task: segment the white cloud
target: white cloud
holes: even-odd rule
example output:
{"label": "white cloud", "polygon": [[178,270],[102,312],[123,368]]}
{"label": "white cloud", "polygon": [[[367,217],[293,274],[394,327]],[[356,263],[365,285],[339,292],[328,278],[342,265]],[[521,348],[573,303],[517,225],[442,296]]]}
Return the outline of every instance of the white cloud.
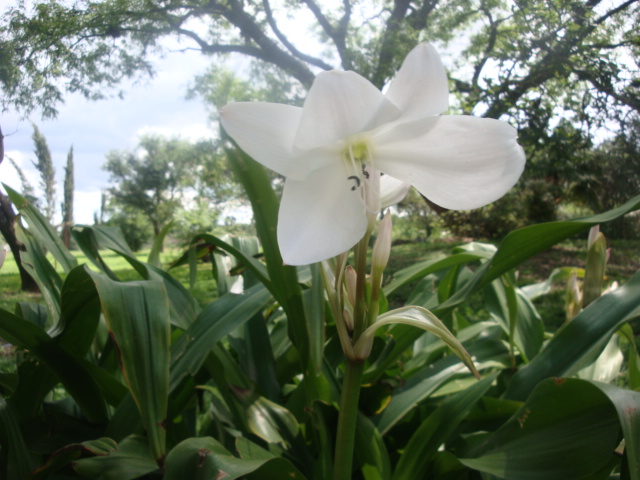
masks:
{"label": "white cloud", "polygon": [[[188,84],[195,75],[203,71],[207,65],[205,57],[195,52],[171,53],[154,61],[158,74],[153,78],[136,85],[125,85],[126,97],[91,102],[78,95],[67,95],[56,119],[43,121],[36,113],[26,120],[14,112],[5,113],[0,120],[7,154],[17,162],[36,189],[39,177],[30,160],[34,159],[31,120],[36,124],[47,139],[56,171],[58,202],[61,201],[65,165],[69,148],[74,145],[75,187],[74,218],[77,223],[93,224],[93,213],[99,211],[101,191],[109,187],[108,174],[101,169],[109,150],[134,149],[141,134],[151,132],[191,139],[211,138],[217,131],[209,125],[207,109],[199,101],[186,101],[185,96]],[[21,190],[21,184],[16,172],[6,159],[0,166],[0,182],[6,183],[17,190]]]}

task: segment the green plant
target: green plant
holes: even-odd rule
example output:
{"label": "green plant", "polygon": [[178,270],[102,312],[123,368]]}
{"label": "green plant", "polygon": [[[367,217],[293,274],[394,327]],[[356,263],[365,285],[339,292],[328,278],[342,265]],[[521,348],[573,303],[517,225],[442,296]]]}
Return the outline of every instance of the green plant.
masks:
{"label": "green plant", "polygon": [[[14,313],[0,309],[0,337],[17,349],[16,371],[0,375],[0,470],[6,479],[79,478],[217,478],[331,478],[333,458],[330,446],[335,433],[344,363],[331,310],[326,307],[318,268],[283,266],[273,234],[278,204],[264,169],[237,151],[230,158],[252,201],[259,241],[203,235],[195,239],[182,260],[195,275],[198,259],[212,255],[220,298],[201,308],[186,288],[159,265],[159,238],[145,263],[135,258],[117,230],[101,226],[74,228],[73,238],[94,267],[78,265],[42,216],[13,190],[9,194],[30,227],[18,229],[27,249],[26,262],[44,294],[45,306],[21,302]],[[546,293],[557,274],[541,284],[517,288],[513,270],[533,255],[591,227],[640,208],[639,197],[612,211],[582,219],[535,225],[511,232],[498,246],[474,243],[452,247],[451,254],[418,261],[395,274],[380,292],[380,314],[387,310],[386,298],[406,290],[406,303],[429,308],[446,324],[471,355],[483,379],[477,382],[439,338],[402,324],[380,329],[373,338],[372,353],[363,367],[363,389],[356,415],[354,479],[571,478],[637,478],[640,474],[639,359],[633,341],[628,342],[623,369],[611,337],[635,338],[628,323],[640,314],[640,274],[636,274],[620,288],[597,299],[557,332],[547,332],[531,300]],[[126,260],[142,279],[123,282],[103,259],[105,249]],[[589,380],[583,368],[591,364],[603,371],[618,364],[611,384]],[[42,252],[44,246],[66,273],[60,276]],[[229,292],[238,275],[243,276],[243,294]],[[624,455],[615,454],[622,437],[625,441]]]}

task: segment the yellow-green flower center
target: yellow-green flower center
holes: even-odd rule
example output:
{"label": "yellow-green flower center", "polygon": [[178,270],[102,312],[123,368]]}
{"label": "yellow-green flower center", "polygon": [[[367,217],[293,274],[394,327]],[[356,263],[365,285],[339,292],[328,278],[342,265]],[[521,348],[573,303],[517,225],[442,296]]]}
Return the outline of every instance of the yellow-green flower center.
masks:
{"label": "yellow-green flower center", "polygon": [[360,200],[368,213],[376,214],[380,210],[379,189],[379,177],[380,173],[375,169],[370,145],[367,140],[360,137],[359,138],[349,139],[342,153],[345,163],[347,178],[352,183],[351,188],[352,191],[358,191]]}

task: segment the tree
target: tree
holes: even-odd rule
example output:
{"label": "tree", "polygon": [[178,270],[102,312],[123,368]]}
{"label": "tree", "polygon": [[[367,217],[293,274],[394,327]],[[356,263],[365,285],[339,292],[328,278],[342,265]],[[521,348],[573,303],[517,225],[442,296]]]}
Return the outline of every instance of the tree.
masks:
{"label": "tree", "polygon": [[[29,9],[24,3],[8,10],[3,18],[0,39],[0,81],[4,86],[1,103],[27,113],[39,105],[44,116],[53,116],[66,91],[81,92],[88,98],[99,98],[116,89],[123,79],[153,74],[150,58],[166,38],[180,38],[185,49],[196,49],[223,65],[226,59],[250,58],[236,80],[218,66],[196,80],[192,93],[199,94],[213,106],[250,94],[254,98],[298,103],[318,71],[336,68],[356,71],[380,87],[388,82],[409,50],[419,41],[432,40],[447,57],[452,98],[451,111],[507,120],[526,133],[520,143],[540,158],[539,151],[552,152],[557,146],[555,132],[559,125],[579,132],[581,143],[593,142],[599,127],[623,125],[631,112],[640,113],[640,79],[638,72],[640,37],[636,28],[640,20],[640,0],[609,2],[602,0],[518,0],[503,3],[490,0],[345,0],[329,8],[314,0],[234,0],[185,3],[132,0],[91,2],[82,0],[71,5],[56,0]],[[553,198],[555,186],[546,185],[547,171],[533,180],[537,194],[525,203],[537,204],[536,198]],[[297,33],[302,18],[310,19],[305,37]],[[555,215],[550,203],[535,214],[541,217]],[[575,155],[554,159],[554,163],[575,162]]]}
{"label": "tree", "polygon": [[33,163],[40,175],[41,180],[40,185],[44,194],[44,210],[45,216],[50,223],[52,223],[55,210],[55,170],[49,148],[46,139],[35,124],[32,125],[34,130],[32,136],[34,143],[34,150],[37,160]]}
{"label": "tree", "polygon": [[[406,54],[420,39],[428,39],[459,53],[450,73],[452,86],[458,99],[455,109],[495,118],[505,115],[523,126],[532,119],[532,105],[540,98],[544,107],[553,109],[550,120],[562,115],[563,108],[575,112],[578,123],[598,114],[603,121],[640,108],[638,76],[634,66],[640,41],[636,29],[640,0],[609,3],[599,0],[519,0],[510,4],[483,0],[384,0],[376,2],[345,0],[331,10],[314,0],[290,2],[266,0],[193,2],[153,2],[127,0],[95,2],[82,1],[72,4],[56,1],[38,5],[32,10],[22,3],[6,12],[0,44],[0,79],[4,85],[3,104],[26,112],[39,105],[44,115],[53,116],[65,90],[83,92],[89,99],[104,96],[105,87],[116,87],[123,79],[152,73],[149,55],[164,37],[179,37],[188,49],[198,49],[208,56],[243,55],[260,64],[258,79],[253,69],[250,79],[309,88],[315,71],[336,68],[357,71],[379,87],[389,80]],[[296,32],[283,26],[285,17],[308,14],[315,20],[309,27],[319,48],[294,37]]]}
{"label": "tree", "polygon": [[208,209],[210,217],[217,218],[217,210],[220,205],[239,196],[239,188],[224,163],[223,157],[212,142],[204,141],[193,144],[185,140],[167,139],[157,136],[146,136],[141,138],[138,147],[135,151],[113,151],[108,154],[106,163],[103,168],[111,174],[110,180],[114,185],[110,190],[112,215],[134,210],[142,213],[151,226],[154,236],[170,221],[180,209],[193,210]]}
{"label": "tree", "polygon": [[73,147],[71,145],[67,157],[67,162],[65,167],[64,188],[64,200],[61,206],[63,226],[63,240],[67,248],[70,248],[71,238],[70,231],[73,224],[74,185],[74,170]]}

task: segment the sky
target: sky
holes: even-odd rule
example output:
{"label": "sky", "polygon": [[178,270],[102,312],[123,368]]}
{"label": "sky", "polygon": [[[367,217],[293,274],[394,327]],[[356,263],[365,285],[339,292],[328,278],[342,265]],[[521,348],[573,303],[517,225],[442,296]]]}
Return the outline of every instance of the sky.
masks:
{"label": "sky", "polygon": [[[124,84],[124,99],[114,98],[98,101],[87,101],[80,95],[66,95],[64,105],[59,106],[59,115],[54,120],[43,120],[37,111],[25,119],[13,111],[0,114],[0,125],[5,138],[5,154],[17,163],[38,193],[39,176],[32,163],[35,159],[31,122],[35,123],[47,139],[56,171],[58,204],[62,201],[64,173],[68,151],[72,144],[74,149],[75,179],[74,219],[77,224],[92,224],[94,213],[99,211],[101,194],[109,185],[109,174],[101,169],[109,150],[135,149],[141,134],[154,133],[196,140],[216,136],[217,126],[209,124],[207,111],[201,100],[185,100],[188,84],[196,75],[205,71],[209,61],[201,53],[192,52],[172,52],[153,61],[157,72],[154,78],[144,80],[138,85]],[[0,167],[0,183],[4,183],[21,192],[21,183],[15,170],[5,158]]]}

